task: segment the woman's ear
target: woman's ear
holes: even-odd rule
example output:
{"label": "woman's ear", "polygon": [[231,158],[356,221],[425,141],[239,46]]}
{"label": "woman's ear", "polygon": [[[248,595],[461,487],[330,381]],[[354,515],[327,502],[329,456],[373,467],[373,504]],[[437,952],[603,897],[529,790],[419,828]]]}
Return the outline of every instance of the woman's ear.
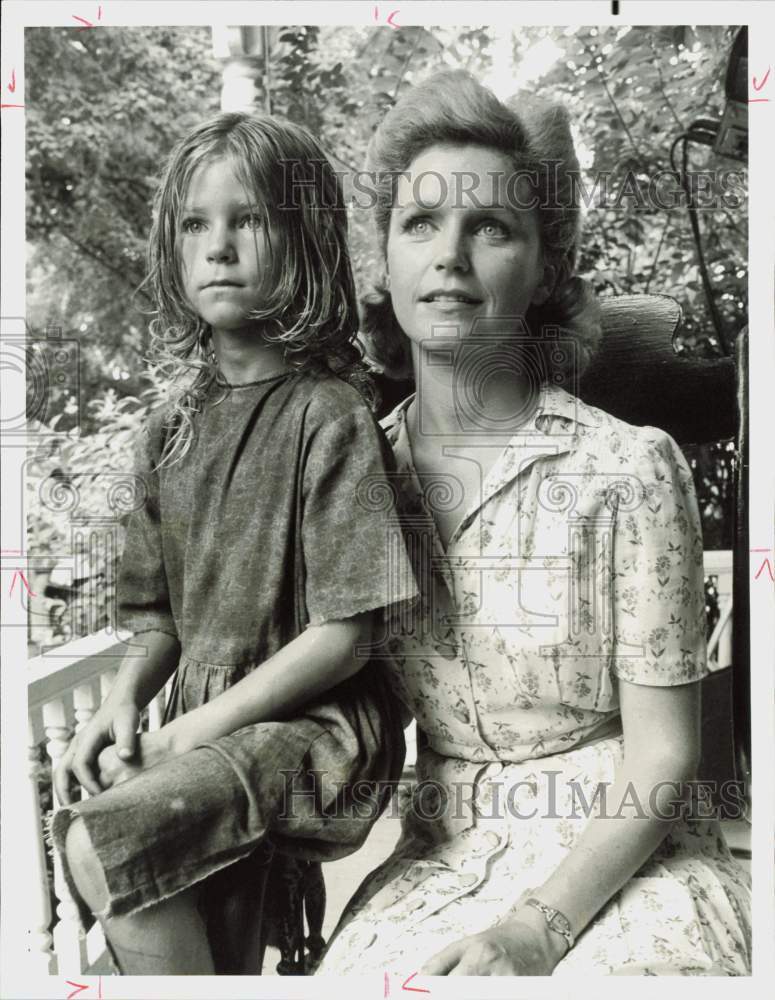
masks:
{"label": "woman's ear", "polygon": [[557,268],[550,264],[544,265],[543,275],[541,281],[535,290],[531,299],[531,304],[539,306],[544,304],[551,296],[554,290],[557,277]]}

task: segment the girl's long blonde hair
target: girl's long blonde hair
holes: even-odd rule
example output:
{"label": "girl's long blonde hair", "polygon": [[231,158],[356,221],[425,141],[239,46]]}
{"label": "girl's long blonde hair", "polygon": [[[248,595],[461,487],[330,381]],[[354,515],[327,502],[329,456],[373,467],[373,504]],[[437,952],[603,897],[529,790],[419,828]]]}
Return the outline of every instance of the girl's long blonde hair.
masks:
{"label": "girl's long blonde hair", "polygon": [[341,185],[320,144],[301,126],[278,118],[223,112],[198,126],[176,144],[168,157],[154,201],[145,283],[155,301],[155,315],[150,324],[152,363],[170,380],[172,391],[169,431],[160,465],[173,464],[188,452],[195,437],[195,416],[219,376],[209,327],[189,304],[182,282],[178,244],[182,208],[192,176],[205,161],[225,157],[230,158],[269,239],[273,229],[278,235],[271,252],[273,270],[266,301],[251,314],[265,341],[284,345],[286,360],[297,370],[317,374],[332,373],[355,386],[372,402],[371,384],[356,337],[358,326],[357,303],[347,241],[347,220]]}

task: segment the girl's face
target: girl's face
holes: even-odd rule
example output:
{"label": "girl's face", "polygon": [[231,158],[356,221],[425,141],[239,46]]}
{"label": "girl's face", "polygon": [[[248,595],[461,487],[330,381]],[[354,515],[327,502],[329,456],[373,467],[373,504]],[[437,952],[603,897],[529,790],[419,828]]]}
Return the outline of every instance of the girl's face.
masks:
{"label": "girl's face", "polygon": [[[417,156],[396,186],[396,202],[391,214],[387,245],[387,265],[393,309],[402,328],[416,346],[442,346],[452,349],[470,334],[475,320],[486,319],[479,329],[491,335],[506,335],[515,329],[514,317],[523,317],[531,304],[545,301],[550,292],[553,272],[543,264],[538,208],[518,208],[531,203],[532,193],[526,178],[515,179],[515,168],[505,153],[478,146],[434,145]],[[500,316],[506,318],[501,328],[497,321]]]}
{"label": "girl's face", "polygon": [[214,332],[254,331],[256,326],[247,319],[249,313],[263,303],[268,280],[271,275],[270,241],[275,234],[266,232],[256,205],[252,206],[229,158],[223,157],[206,161],[197,168],[191,179],[180,216],[177,236],[182,281],[190,304]]}

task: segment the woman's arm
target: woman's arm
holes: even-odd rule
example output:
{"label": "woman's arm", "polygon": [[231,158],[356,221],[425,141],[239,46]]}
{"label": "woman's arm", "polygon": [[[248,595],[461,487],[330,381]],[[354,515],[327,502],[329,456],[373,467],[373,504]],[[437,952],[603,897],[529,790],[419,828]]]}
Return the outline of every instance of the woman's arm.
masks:
{"label": "woman's arm", "polygon": [[[532,893],[542,902],[562,912],[568,919],[575,938],[650,856],[668,832],[673,820],[680,814],[679,799],[685,799],[688,789],[677,787],[694,779],[700,753],[699,686],[695,683],[671,687],[653,687],[619,681],[625,755],[614,782],[607,787],[606,804],[596,801],[595,812],[576,844],[552,875]],[[549,975],[568,947],[561,935],[549,928],[541,912],[523,904],[512,918],[490,931],[457,942],[435,956],[422,970],[425,974],[486,975]],[[635,802],[639,808],[626,805]]]}
{"label": "woman's arm", "polygon": [[151,631],[138,636],[135,643],[144,645],[144,652],[130,652],[123,658],[117,677],[107,697],[90,721],[74,738],[62,758],[54,776],[54,785],[59,803],[70,804],[69,777],[71,772],[92,796],[103,790],[94,770],[100,752],[108,745],[115,744],[115,752],[121,759],[130,759],[135,753],[140,712],[160,690],[177,666],[180,649],[177,639],[164,632]]}

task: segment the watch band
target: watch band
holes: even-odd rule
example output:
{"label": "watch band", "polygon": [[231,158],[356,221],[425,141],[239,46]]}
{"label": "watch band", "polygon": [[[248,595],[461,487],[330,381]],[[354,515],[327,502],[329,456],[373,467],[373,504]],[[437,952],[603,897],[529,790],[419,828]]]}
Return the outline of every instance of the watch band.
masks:
{"label": "watch band", "polygon": [[525,900],[525,904],[533,907],[542,913],[550,929],[561,935],[565,938],[569,950],[574,947],[575,939],[569,921],[561,911],[551,907],[534,897],[530,897]]}

